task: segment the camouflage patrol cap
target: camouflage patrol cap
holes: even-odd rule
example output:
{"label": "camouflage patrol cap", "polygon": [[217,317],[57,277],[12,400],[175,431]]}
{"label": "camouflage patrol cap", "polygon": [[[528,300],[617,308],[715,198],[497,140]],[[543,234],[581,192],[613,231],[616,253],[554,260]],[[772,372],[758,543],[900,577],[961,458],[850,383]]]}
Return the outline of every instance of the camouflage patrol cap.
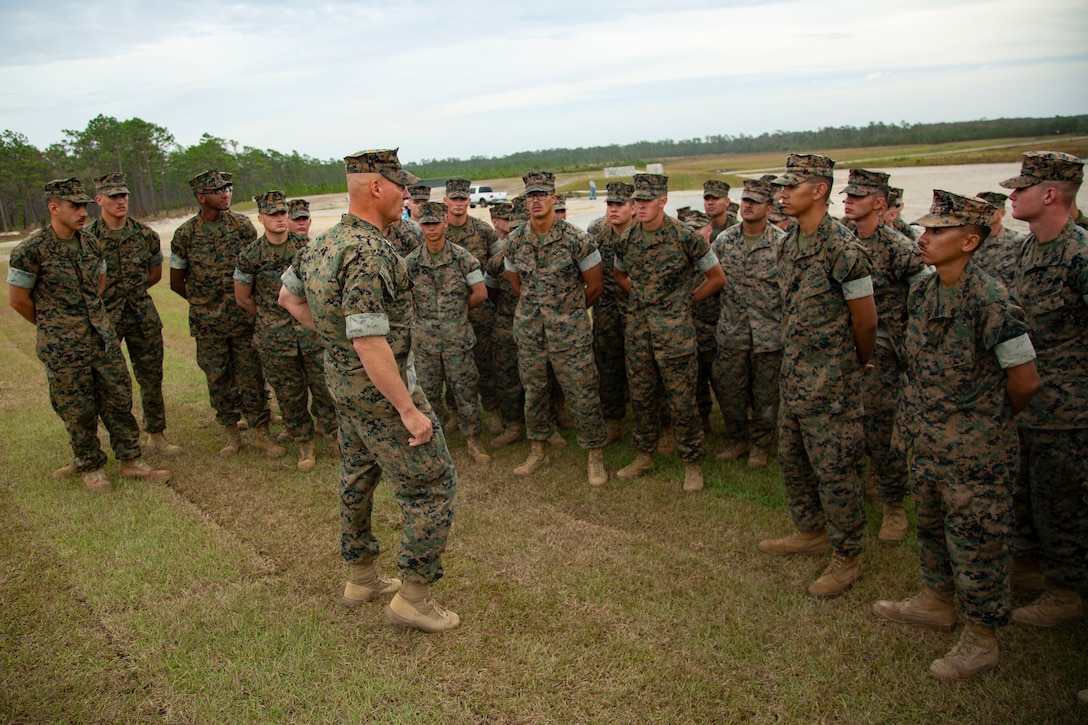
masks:
{"label": "camouflage patrol cap", "polygon": [[288,215],[290,219],[310,218],[309,202],[305,199],[294,199],[287,202]]}
{"label": "camouflage patrol cap", "polygon": [[775,174],[763,174],[759,180],[768,184],[772,184],[777,177]]}
{"label": "camouflage patrol cap", "polygon": [[698,229],[712,224],[710,217],[705,212],[697,210],[691,210],[687,215],[686,219],[682,219],[682,221],[694,229]]}
{"label": "camouflage patrol cap", "polygon": [[565,195],[561,194],[555,194],[555,200],[554,209],[558,211],[566,211],[566,199]]}
{"label": "camouflage patrol cap", "polygon": [[232,185],[232,174],[229,172],[221,172],[216,169],[209,169],[193,177],[189,182],[189,184],[195,195],[224,188]]}
{"label": "camouflage patrol cap", "polygon": [[394,149],[366,150],[344,157],[346,174],[367,173],[378,173],[389,180],[398,185],[407,187],[419,182],[419,178],[403,169],[397,155],[399,148]]}
{"label": "camouflage patrol cap", "polygon": [[930,213],[918,219],[912,224],[929,228],[956,227],[970,224],[989,227],[995,207],[982,199],[962,196],[945,191],[934,189]]}
{"label": "camouflage patrol cap", "polygon": [[[759,203],[767,203],[773,200],[774,188],[766,177],[758,179],[745,179],[743,183],[743,190],[741,194],[741,200],[745,199]],[[771,179],[776,178],[771,175]]]}
{"label": "camouflage patrol cap", "polygon": [[425,184],[412,184],[408,189],[411,199],[415,201],[429,201],[431,193],[431,187]]}
{"label": "camouflage patrol cap", "polygon": [[632,195],[633,199],[650,200],[667,195],[667,189],[668,177],[664,175],[643,173],[634,174],[633,181],[634,191]]}
{"label": "camouflage patrol cap", "polygon": [[490,217],[492,220],[497,219],[511,220],[513,216],[513,205],[509,202],[504,201],[494,203],[489,206]]}
{"label": "camouflage patrol cap", "polygon": [[711,179],[704,182],[703,189],[703,196],[706,197],[708,196],[717,198],[728,197],[730,189],[730,184],[722,180]]}
{"label": "camouflage patrol cap", "polygon": [[727,214],[735,214],[739,211],[740,205],[735,201],[730,200],[727,210]]}
{"label": "camouflage patrol cap", "polygon": [[1066,153],[1045,151],[1024,153],[1020,175],[999,183],[1004,188],[1017,189],[1026,188],[1045,181],[1062,181],[1078,183],[1083,182],[1083,161],[1077,157]]}
{"label": "camouflage patrol cap", "polygon": [[825,156],[813,154],[791,154],[787,156],[785,173],[779,176],[771,183],[782,186],[794,186],[816,177],[833,177],[835,161]]}
{"label": "camouflage patrol cap", "polygon": [[846,188],[841,193],[853,196],[866,196],[883,191],[887,193],[890,176],[886,173],[856,168],[850,170]]}
{"label": "camouflage patrol cap", "polygon": [[258,212],[263,215],[269,215],[288,211],[285,194],[282,190],[270,190],[253,197],[258,207]]}
{"label": "camouflage patrol cap", "polygon": [[691,206],[685,206],[677,209],[676,212],[676,218],[682,222],[686,222],[692,212]]}
{"label": "camouflage patrol cap", "polygon": [[122,172],[110,172],[95,179],[96,193],[105,196],[110,197],[123,194],[129,194],[126,177]]}
{"label": "camouflage patrol cap", "polygon": [[984,191],[976,194],[977,197],[989,203],[999,209],[1003,208],[1008,198],[1009,197],[1005,194],[997,192]]}
{"label": "camouflage patrol cap", "polygon": [[450,199],[461,198],[470,198],[469,187],[471,183],[469,179],[458,177],[454,177],[447,180],[445,186],[445,196]]}
{"label": "camouflage patrol cap", "polygon": [[888,200],[888,204],[889,208],[893,208],[901,206],[903,203],[903,199],[904,189],[897,187],[889,187]]}
{"label": "camouflage patrol cap", "polygon": [[525,191],[527,194],[533,192],[542,192],[550,194],[554,194],[555,190],[554,177],[553,173],[545,171],[534,170],[529,172],[522,177],[526,187]]}
{"label": "camouflage patrol cap", "polygon": [[84,204],[92,202],[94,200],[86,194],[83,184],[78,178],[73,177],[71,178],[51,180],[45,184],[44,188],[46,200],[57,198],[78,204]]}
{"label": "camouflage patrol cap", "polygon": [[518,195],[511,200],[512,221],[525,221],[529,218],[529,214],[526,202],[526,197],[523,195]]}
{"label": "camouflage patrol cap", "polygon": [[447,219],[447,209],[446,205],[440,202],[434,202],[428,201],[420,204],[418,223],[423,224],[431,224],[440,223]]}
{"label": "camouflage patrol cap", "polygon": [[626,203],[630,202],[634,191],[634,185],[622,182],[609,182],[607,185],[607,195],[606,202]]}

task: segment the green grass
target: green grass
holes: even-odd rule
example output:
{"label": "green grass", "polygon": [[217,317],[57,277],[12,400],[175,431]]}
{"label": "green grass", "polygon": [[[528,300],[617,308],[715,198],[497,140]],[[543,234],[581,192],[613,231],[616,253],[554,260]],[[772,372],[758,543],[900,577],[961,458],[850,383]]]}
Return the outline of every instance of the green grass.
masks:
{"label": "green grass", "polygon": [[[87,495],[76,480],[54,481],[48,474],[70,456],[62,426],[49,407],[43,371],[33,353],[33,328],[7,309],[0,310],[0,410],[8,432],[0,464],[0,722],[209,723],[329,722],[452,723],[901,722],[1064,723],[1088,720],[1073,694],[1088,684],[1088,622],[1043,632],[1014,626],[1002,631],[1002,666],[975,681],[946,685],[928,678],[928,663],[948,650],[957,636],[884,624],[868,612],[872,600],[910,595],[920,584],[913,539],[897,547],[875,543],[879,512],[871,503],[864,577],[840,599],[817,602],[805,589],[827,562],[819,558],[777,559],[757,552],[756,541],[791,530],[777,466],[753,474],[740,463],[706,459],[707,490],[695,497],[681,494],[682,467],[675,458],[658,457],[654,474],[634,482],[614,480],[598,491],[585,484],[585,454],[572,446],[550,450],[551,466],[525,480],[510,473],[527,451],[524,443],[497,450],[490,466],[471,462],[460,434],[448,435],[459,474],[459,505],[437,597],[462,616],[462,628],[440,636],[388,627],[377,604],[348,610],[338,604],[345,572],[338,553],[336,464],[324,457],[309,475],[296,472],[291,457],[273,461],[246,451],[233,460],[216,457],[220,441],[188,335],[185,304],[162,286],[153,291],[167,329],[166,390],[170,438],[188,449],[182,458],[155,460],[175,474],[169,487],[120,481],[115,461],[106,467],[118,489],[110,495]],[[375,531],[383,546],[382,568],[389,573],[401,515],[384,484],[375,499]],[[606,449],[606,463],[613,472],[635,455],[628,441]],[[716,452],[723,440],[712,434],[707,447]]]}

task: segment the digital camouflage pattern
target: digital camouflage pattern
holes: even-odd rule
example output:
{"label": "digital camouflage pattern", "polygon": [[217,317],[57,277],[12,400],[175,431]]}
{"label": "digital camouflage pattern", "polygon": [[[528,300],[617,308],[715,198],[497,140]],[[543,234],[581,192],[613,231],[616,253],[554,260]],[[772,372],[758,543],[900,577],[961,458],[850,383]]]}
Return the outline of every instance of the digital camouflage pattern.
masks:
{"label": "digital camouflage pattern", "polygon": [[877,344],[899,351],[906,320],[906,299],[911,285],[919,279],[929,273],[921,257],[916,244],[881,221],[871,237],[857,241],[868,253],[875,305],[878,313],[878,333]]}
{"label": "digital camouflage pattern", "polygon": [[554,173],[546,171],[533,170],[521,177],[525,186],[525,194],[533,192],[555,193]]}
{"label": "digital camouflage pattern", "polygon": [[885,173],[867,170],[859,168],[852,168],[849,173],[847,185],[840,193],[857,196],[866,196],[885,191],[889,188],[889,175]]}
{"label": "digital camouflage pattern", "polygon": [[309,218],[311,216],[308,199],[293,199],[287,202],[288,214],[289,219]]}
{"label": "digital camouflage pattern", "polygon": [[1083,170],[1084,162],[1078,157],[1061,152],[1043,151],[1032,151],[1023,153],[1021,172],[1019,176],[1000,182],[1001,187],[1013,189],[1025,188],[1046,181],[1063,181],[1080,184],[1083,180]]}
{"label": "digital camouflage pattern", "polygon": [[[602,217],[599,223],[590,224],[590,235],[601,256],[603,292],[593,305],[593,342],[594,356],[600,379],[600,398],[602,413],[606,420],[622,420],[625,416],[627,404],[627,385],[624,342],[628,293],[616,283],[613,265],[620,236]],[[613,183],[609,183],[609,200],[613,201]]]}
{"label": "digital camouflage pattern", "polygon": [[[347,563],[367,563],[377,558],[380,546],[372,531],[371,514],[375,487],[383,473],[391,483],[404,518],[398,564],[406,581],[429,584],[442,576],[441,558],[452,521],[456,498],[456,474],[442,431],[410,365],[413,318],[410,280],[405,263],[376,227],[350,214],[343,215],[341,222],[322,234],[297,255],[295,265],[284,274],[282,282],[294,294],[306,298],[315,326],[326,348],[326,378],[337,409],[342,457],[340,480],[341,554]],[[394,406],[372,384],[352,343],[354,337],[380,335],[386,338],[400,374],[417,408],[431,419],[436,432],[427,444],[410,448],[407,433]]]}
{"label": "digital camouflage pattern", "polygon": [[489,290],[489,294],[495,305],[495,324],[493,329],[494,371],[495,389],[502,418],[507,422],[520,422],[524,420],[524,408],[525,398],[518,371],[518,353],[513,331],[513,323],[518,297],[504,271],[505,250],[506,242],[500,239],[490,247],[492,255],[485,267],[485,283]]}
{"label": "digital camouflage pattern", "polygon": [[394,247],[399,255],[403,258],[423,244],[424,238],[422,230],[417,221],[402,217],[384,230],[384,235]]}
{"label": "digital camouflage pattern", "polygon": [[221,172],[216,169],[211,169],[203,172],[190,179],[189,184],[195,195],[196,194],[217,190],[232,185],[232,174],[229,172]]}
{"label": "digital camouflage pattern", "polygon": [[77,177],[51,180],[45,184],[44,195],[47,201],[52,198],[62,199],[78,204],[86,204],[94,201],[86,192],[82,183]]}
{"label": "digital camouflage pattern", "polygon": [[730,184],[723,180],[718,180],[712,179],[704,182],[703,189],[703,197],[709,196],[719,198],[723,198],[728,197],[730,189]]}
{"label": "digital camouflage pattern", "polygon": [[997,210],[994,206],[982,199],[954,194],[943,190],[935,189],[929,213],[915,221],[914,224],[922,227],[933,228],[961,226],[967,224],[989,227],[993,214]]}
{"label": "digital camouflage pattern", "polygon": [[288,210],[285,192],[278,190],[269,190],[253,197],[253,200],[257,203],[259,213],[263,215],[270,215],[282,212],[286,213]]}
{"label": "digital camouflage pattern", "polygon": [[431,187],[425,184],[415,184],[408,187],[410,197],[413,201],[422,202],[430,201],[431,191]]}
{"label": "digital camouflage pattern", "polygon": [[816,177],[826,177],[833,178],[834,168],[836,162],[828,157],[814,154],[800,154],[788,153],[785,173],[769,183],[782,186],[795,186]]}
{"label": "digital camouflage pattern", "polygon": [[[474,355],[480,378],[480,394],[484,410],[494,411],[498,403],[493,383],[494,373],[492,366],[494,353],[492,343],[494,320],[494,307],[490,300],[485,300],[482,304],[469,311],[469,318],[476,336]],[[446,244],[455,244],[467,249],[481,266],[490,258],[489,249],[498,239],[498,235],[490,225],[469,215],[462,226],[448,225],[445,234]]]}
{"label": "digital camouflage pattern", "polygon": [[656,174],[640,173],[633,176],[633,184],[634,190],[632,194],[632,199],[651,200],[666,195],[668,187],[668,176]]}
{"label": "digital camouflage pattern", "polygon": [[447,180],[445,187],[445,196],[450,199],[459,198],[470,198],[469,188],[472,182],[469,179],[458,177],[454,177]]}
{"label": "digital camouflage pattern", "polygon": [[421,179],[404,170],[398,158],[398,149],[362,150],[344,158],[346,174],[369,173],[378,173],[400,186],[409,187],[419,183]]}
{"label": "digital camouflage pattern", "polygon": [[1018,257],[1027,235],[1002,226],[1000,231],[996,236],[991,234],[976,250],[972,256],[971,263],[1002,282],[1015,295]]}
{"label": "digital camouflage pattern", "polygon": [[123,173],[114,171],[106,174],[95,179],[96,193],[105,196],[112,196],[130,193],[127,187],[127,179]]}

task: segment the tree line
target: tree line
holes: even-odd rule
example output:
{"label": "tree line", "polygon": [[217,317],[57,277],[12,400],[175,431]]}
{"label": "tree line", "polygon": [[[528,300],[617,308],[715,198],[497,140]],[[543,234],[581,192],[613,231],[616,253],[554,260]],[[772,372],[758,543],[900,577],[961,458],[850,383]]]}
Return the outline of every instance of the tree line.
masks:
{"label": "tree line", "polygon": [[[182,147],[166,128],[135,117],[124,121],[99,114],[82,130],[64,130],[64,139],[40,151],[22,134],[8,129],[0,133],[0,231],[35,227],[48,216],[40,189],[49,179],[79,176],[93,195],[93,179],[110,171],[124,171],[132,194],[130,213],[138,217],[175,212],[195,205],[187,180],[206,169],[217,168],[233,172],[237,199],[245,199],[271,188],[283,189],[290,197],[346,191],[342,161],[254,148],[205,133],[196,145]],[[492,157],[429,159],[404,165],[413,173],[425,179],[445,179],[455,175],[478,179],[516,177],[533,168],[546,168],[555,172],[575,172],[622,165],[640,166],[672,157],[813,149],[930,144],[987,139],[1088,133],[1088,115],[1043,118],[986,119],[964,122],[919,124],[871,123],[863,127],[847,126],[827,127],[812,131],[777,131],[752,135],[713,135],[681,140],[640,141],[631,144],[537,150]]]}

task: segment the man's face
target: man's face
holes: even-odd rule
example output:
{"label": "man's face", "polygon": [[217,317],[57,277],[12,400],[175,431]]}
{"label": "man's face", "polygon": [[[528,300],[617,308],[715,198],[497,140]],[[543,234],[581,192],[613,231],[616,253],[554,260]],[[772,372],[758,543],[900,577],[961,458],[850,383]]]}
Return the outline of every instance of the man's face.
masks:
{"label": "man's face", "polygon": [[75,203],[67,200],[59,199],[48,205],[54,219],[62,229],[72,233],[83,229],[88,215],[86,203]]}
{"label": "man's face", "polygon": [[282,233],[288,230],[287,211],[281,211],[270,214],[258,214],[258,219],[267,233],[278,234]]}
{"label": "man's face", "polygon": [[635,208],[638,221],[643,224],[650,224],[651,226],[662,219],[667,201],[667,197],[661,196],[650,200],[638,199],[635,200]]}
{"label": "man's face", "polygon": [[445,197],[444,202],[448,210],[449,217],[456,219],[463,219],[467,214],[470,203],[469,198],[453,198]]}
{"label": "man's face", "polygon": [[288,219],[288,229],[292,232],[301,236],[308,236],[309,230],[312,222],[311,218],[307,216],[294,219]]}
{"label": "man's face", "polygon": [[504,238],[511,232],[511,222],[509,219],[499,218],[492,218],[492,224],[497,233]]}
{"label": "man's face", "polygon": [[443,244],[447,224],[446,220],[441,222],[427,223],[420,225],[423,231],[425,242],[428,248],[435,252]]}
{"label": "man's face", "polygon": [[606,220],[609,225],[616,227],[624,227],[630,223],[634,215],[635,211],[633,202],[621,202],[611,201],[606,203]]}
{"label": "man's face", "polygon": [[1013,190],[1008,198],[1011,204],[1013,218],[1029,222],[1034,220],[1043,214],[1044,208],[1043,198],[1048,187],[1042,182],[1031,186]]}
{"label": "man's face", "polygon": [[196,197],[201,206],[205,206],[218,211],[225,211],[229,210],[231,203],[233,190],[232,186],[228,185],[212,191],[205,191]]}
{"label": "man's face", "polygon": [[711,237],[713,229],[711,225],[704,225],[695,229],[696,232],[703,236],[708,243],[711,242]]}
{"label": "man's face", "polygon": [[740,216],[743,221],[751,223],[757,223],[765,219],[771,207],[771,202],[758,202],[750,199],[742,198],[740,205]]}
{"label": "man's face", "polygon": [[410,218],[414,219],[418,219],[419,212],[419,208],[422,201],[409,198],[407,205],[409,210]]}
{"label": "man's face", "polygon": [[405,200],[410,198],[406,186],[398,184],[382,176],[381,179],[384,185],[383,190],[383,201],[381,205],[383,229],[401,218]]}
{"label": "man's face", "polygon": [[877,197],[875,194],[865,195],[860,195],[846,194],[844,205],[844,215],[846,219],[855,221],[867,218],[876,211],[876,201]]}
{"label": "man's face", "polygon": [[782,186],[776,194],[781,203],[783,213],[795,217],[802,214],[810,209],[814,203],[813,191],[814,181],[808,180],[793,186]]}
{"label": "man's face", "polygon": [[557,217],[565,220],[567,217],[567,211],[564,207],[563,209],[556,209],[555,214]]}
{"label": "man's face", "polygon": [[526,203],[531,219],[546,219],[554,210],[555,198],[554,194],[541,191],[534,191],[526,194]]}
{"label": "man's face", "polygon": [[728,211],[729,201],[728,197],[720,197],[709,195],[704,195],[704,211],[713,219]]}
{"label": "man's face", "polygon": [[970,231],[970,227],[954,227],[927,228],[918,241],[918,246],[922,259],[926,264],[935,266],[959,258],[973,240],[976,247],[978,237]]}
{"label": "man's face", "polygon": [[95,200],[102,210],[103,214],[117,218],[125,218],[127,214],[129,195],[126,193],[109,196],[99,194],[95,196]]}

